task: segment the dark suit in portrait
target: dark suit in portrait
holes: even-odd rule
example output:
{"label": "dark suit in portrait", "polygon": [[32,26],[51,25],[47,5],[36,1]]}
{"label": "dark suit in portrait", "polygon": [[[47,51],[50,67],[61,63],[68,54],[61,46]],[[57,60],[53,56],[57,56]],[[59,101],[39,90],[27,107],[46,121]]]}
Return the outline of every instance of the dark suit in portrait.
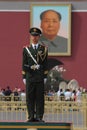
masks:
{"label": "dark suit in portrait", "polygon": [[67,45],[68,47],[68,39],[60,36],[56,36],[54,39],[53,41],[52,39],[52,41],[48,39],[42,35],[39,40],[40,44],[46,44],[48,47],[48,52],[51,53],[66,53],[68,48]]}

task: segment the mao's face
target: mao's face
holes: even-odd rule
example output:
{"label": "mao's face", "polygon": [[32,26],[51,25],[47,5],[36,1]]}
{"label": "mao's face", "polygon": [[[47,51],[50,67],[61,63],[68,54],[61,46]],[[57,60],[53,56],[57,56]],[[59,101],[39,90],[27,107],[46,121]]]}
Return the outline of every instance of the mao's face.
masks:
{"label": "mao's face", "polygon": [[60,26],[60,22],[58,16],[55,12],[51,11],[49,11],[45,13],[41,22],[41,28],[44,36],[49,37],[55,37],[57,34],[59,30]]}

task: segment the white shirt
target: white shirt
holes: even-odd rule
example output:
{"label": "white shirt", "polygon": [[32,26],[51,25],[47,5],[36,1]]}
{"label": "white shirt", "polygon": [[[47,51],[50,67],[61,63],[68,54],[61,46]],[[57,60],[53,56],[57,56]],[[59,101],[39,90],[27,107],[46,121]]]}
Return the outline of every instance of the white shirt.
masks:
{"label": "white shirt", "polygon": [[32,46],[34,50],[36,45],[36,49],[37,49],[39,44],[37,43],[38,44],[33,44],[32,42]]}
{"label": "white shirt", "polygon": [[70,91],[66,91],[64,94],[65,96],[65,100],[70,100],[71,96],[71,92]]}

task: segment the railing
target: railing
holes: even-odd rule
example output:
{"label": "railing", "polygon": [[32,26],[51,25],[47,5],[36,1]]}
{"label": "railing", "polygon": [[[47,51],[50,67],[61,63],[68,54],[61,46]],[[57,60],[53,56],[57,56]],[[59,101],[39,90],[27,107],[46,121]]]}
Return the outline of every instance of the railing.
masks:
{"label": "railing", "polygon": [[[56,96],[48,97],[50,96],[45,96],[45,106],[44,104],[45,110],[44,117],[43,117],[46,122],[71,122],[73,125],[73,130],[87,130],[87,95],[83,95],[80,102],[70,101],[63,101],[59,100]],[[7,97],[4,98],[1,99],[5,99],[0,101],[0,123],[1,121],[4,122],[2,121],[6,122],[5,121],[9,122],[13,121],[17,122],[15,121],[25,122],[26,118],[27,120],[27,114],[26,103],[25,99],[24,101],[18,100],[19,101],[14,101],[14,98],[10,97],[11,99],[11,101],[7,101],[6,99]],[[9,100],[9,97],[8,98]]]}
{"label": "railing", "polygon": [[24,97],[18,96],[12,96],[14,95],[8,96],[4,96],[0,95],[0,101],[25,101],[26,99],[25,95]]}

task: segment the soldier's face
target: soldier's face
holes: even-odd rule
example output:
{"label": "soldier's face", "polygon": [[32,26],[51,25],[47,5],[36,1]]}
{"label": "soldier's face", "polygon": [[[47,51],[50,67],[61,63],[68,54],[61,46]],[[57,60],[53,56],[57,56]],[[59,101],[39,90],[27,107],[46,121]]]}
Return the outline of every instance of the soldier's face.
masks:
{"label": "soldier's face", "polygon": [[35,36],[31,35],[31,40],[33,44],[37,44],[40,37],[41,36]]}
{"label": "soldier's face", "polygon": [[55,37],[57,34],[60,28],[60,21],[57,14],[56,13],[52,11],[49,11],[45,13],[41,22],[41,28],[44,36],[48,38],[49,37],[50,38],[51,37]]}

